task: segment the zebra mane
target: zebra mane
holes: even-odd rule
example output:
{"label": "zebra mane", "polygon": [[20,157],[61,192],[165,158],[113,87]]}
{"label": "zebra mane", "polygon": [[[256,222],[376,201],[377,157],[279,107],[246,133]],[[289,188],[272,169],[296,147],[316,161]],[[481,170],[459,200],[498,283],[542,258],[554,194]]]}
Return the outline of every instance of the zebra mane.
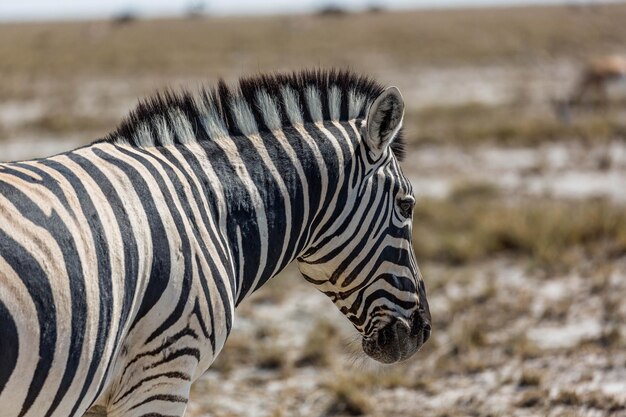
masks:
{"label": "zebra mane", "polygon": [[[166,90],[140,102],[137,106],[115,130],[105,138],[104,142],[128,144],[139,147],[161,146],[175,144],[181,144],[224,136],[239,136],[273,131],[286,127],[309,122],[332,121],[345,121],[365,117],[370,104],[385,88],[371,78],[346,70],[323,70],[319,69],[287,73],[263,74],[257,76],[241,78],[234,86],[229,86],[221,79],[215,87],[205,87],[196,92]],[[400,132],[392,144],[393,151],[400,160],[404,155],[404,141]]]}

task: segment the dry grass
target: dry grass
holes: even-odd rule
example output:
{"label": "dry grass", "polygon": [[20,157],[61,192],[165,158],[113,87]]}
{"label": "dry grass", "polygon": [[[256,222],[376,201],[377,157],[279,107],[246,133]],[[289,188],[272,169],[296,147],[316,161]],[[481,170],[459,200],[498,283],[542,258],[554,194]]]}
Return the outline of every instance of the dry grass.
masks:
{"label": "dry grass", "polygon": [[591,143],[604,143],[616,139],[626,139],[626,122],[620,105],[611,111],[594,112],[586,111],[577,112],[570,125],[559,121],[555,114],[549,110],[538,111],[530,107],[513,104],[494,106],[471,102],[459,105],[427,107],[414,112],[406,117],[408,138],[414,144],[455,144],[469,146],[480,144],[511,146],[532,146],[549,141],[564,139],[576,139]]}
{"label": "dry grass", "polygon": [[226,344],[216,360],[212,365],[211,369],[228,375],[232,370],[242,366],[253,364],[260,369],[276,371],[279,376],[288,372],[291,366],[291,363],[288,356],[286,356],[284,350],[278,347],[274,342],[277,332],[275,328],[267,326],[259,326],[253,334],[241,332],[235,332],[228,339]]}
{"label": "dry grass", "polygon": [[543,373],[537,369],[524,369],[521,374],[518,382],[518,386],[524,388],[533,387],[537,387],[541,385],[541,381]]}
{"label": "dry grass", "polygon": [[528,408],[537,407],[543,405],[544,402],[547,395],[548,394],[544,391],[536,389],[530,389],[522,392],[519,396],[515,404],[517,407]]}
{"label": "dry grass", "polygon": [[473,196],[470,185],[453,192],[450,198],[444,200],[426,199],[418,203],[414,215],[414,245],[418,259],[459,265],[504,254],[527,258],[536,265],[553,268],[577,265],[591,259],[600,263],[626,254],[626,213],[623,208],[602,200],[564,201],[547,198],[542,200],[528,200],[500,197],[496,194],[489,197],[483,185],[479,185]]}
{"label": "dry grass", "polygon": [[[616,413],[626,411],[626,404],[611,397],[605,395],[600,392],[590,392],[582,394],[572,390],[561,390],[552,400],[552,405],[563,405],[578,408],[576,409],[586,408],[600,410],[610,413]],[[610,414],[613,415],[620,415],[618,414]]]}
{"label": "dry grass", "polygon": [[225,375],[227,375],[238,366],[242,366],[250,362],[255,348],[255,340],[247,335],[240,332],[234,332],[228,339],[226,344],[221,352],[211,367],[212,370],[217,371]]}
{"label": "dry grass", "polygon": [[[221,75],[230,80],[242,74],[317,66],[346,67],[372,74],[386,82],[398,78],[398,73],[412,76],[417,68],[465,65],[475,67],[480,65],[529,66],[559,58],[581,61],[592,55],[620,51],[626,43],[626,4],[589,8],[549,7],[361,13],[327,17],[315,16],[238,17],[218,18],[141,20],[121,26],[108,21],[0,24],[0,101],[84,95],[98,97],[98,92],[85,93],[86,80],[127,80],[128,86],[112,93],[115,98],[126,93],[131,97],[143,95],[165,85],[193,85],[200,79],[210,82]],[[419,144],[428,143],[531,145],[548,140],[576,138],[597,142],[626,136],[623,113],[587,114],[575,117],[573,125],[560,124],[549,111],[539,111],[519,103],[496,107],[474,103],[453,106],[432,106],[409,114],[406,118],[410,142]],[[120,106],[120,102],[101,102],[93,113],[75,114],[63,105],[20,129],[59,135],[83,133],[105,133],[118,123],[107,111]],[[10,138],[15,132],[0,126],[0,138]]]}
{"label": "dry grass", "polygon": [[344,376],[340,376],[331,380],[326,384],[325,388],[333,395],[333,399],[328,406],[324,415],[328,416],[341,415],[359,416],[367,414],[373,409],[366,395],[359,388],[354,385],[350,379]]}
{"label": "dry grass", "polygon": [[591,8],[561,7],[424,11],[368,14],[351,14],[335,17],[301,16],[148,20],[120,26],[107,22],[0,24],[0,76],[65,78],[86,75],[192,75],[225,75],[233,72],[319,65],[328,66],[349,65],[357,69],[411,69],[424,64],[499,63],[525,63],[556,56],[580,57],[619,50],[626,41],[626,5],[604,5]]}
{"label": "dry grass", "polygon": [[325,411],[324,416],[349,415],[350,416],[360,416],[368,414],[370,408],[369,404],[364,396],[356,394],[356,391],[336,390],[334,400]]}
{"label": "dry grass", "polygon": [[305,343],[299,358],[296,362],[296,366],[302,367],[303,366],[328,367],[333,363],[334,355],[338,348],[339,336],[337,329],[334,325],[326,320],[319,320],[310,332]]}
{"label": "dry grass", "polygon": [[25,125],[20,126],[21,129],[47,133],[57,135],[61,135],[73,133],[99,133],[103,135],[114,128],[117,122],[106,118],[53,111],[44,114]]}

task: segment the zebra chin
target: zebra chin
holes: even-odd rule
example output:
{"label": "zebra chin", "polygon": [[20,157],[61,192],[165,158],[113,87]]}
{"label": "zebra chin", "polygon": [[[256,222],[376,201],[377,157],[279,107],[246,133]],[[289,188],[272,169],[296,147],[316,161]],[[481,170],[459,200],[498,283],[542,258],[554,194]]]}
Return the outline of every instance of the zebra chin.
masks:
{"label": "zebra chin", "polygon": [[389,364],[406,360],[416,353],[429,338],[431,334],[431,327],[429,318],[419,313],[414,315],[411,321],[410,327],[405,321],[394,319],[376,332],[372,337],[362,339],[362,346],[363,350],[368,356],[377,361],[382,363]]}

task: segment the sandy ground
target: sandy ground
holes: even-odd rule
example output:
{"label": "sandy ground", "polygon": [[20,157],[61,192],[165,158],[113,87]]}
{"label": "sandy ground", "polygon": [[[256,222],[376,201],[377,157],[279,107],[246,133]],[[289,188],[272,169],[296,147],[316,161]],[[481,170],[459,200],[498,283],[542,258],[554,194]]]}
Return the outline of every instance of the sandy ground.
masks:
{"label": "sandy ground", "polygon": [[[288,283],[289,293],[269,302],[262,293],[241,307],[233,336],[234,344],[227,343],[224,355],[229,355],[228,349],[241,349],[242,339],[261,348],[269,342],[286,357],[264,368],[254,364],[232,364],[232,369],[209,370],[194,387],[189,415],[244,416],[291,416],[358,415],[362,411],[374,415],[414,416],[511,415],[519,416],[622,415],[626,402],[626,352],[603,345],[603,340],[618,330],[623,333],[626,314],[620,295],[626,292],[626,262],[621,262],[600,278],[591,273],[548,277],[528,272],[514,261],[499,259],[469,268],[433,272],[425,277],[431,288],[429,298],[435,323],[435,332],[426,349],[404,364],[384,367],[374,365],[365,360],[355,360],[349,344],[330,352],[332,363],[326,367],[298,365],[298,359],[305,351],[310,332],[316,331],[315,324],[326,320],[337,325],[340,340],[349,341],[354,337],[324,297],[302,283],[293,270],[278,279]],[[344,398],[332,383],[338,379],[354,387],[352,397]],[[271,342],[258,336],[258,328],[271,328]],[[617,304],[616,311],[607,311],[612,302]]]}

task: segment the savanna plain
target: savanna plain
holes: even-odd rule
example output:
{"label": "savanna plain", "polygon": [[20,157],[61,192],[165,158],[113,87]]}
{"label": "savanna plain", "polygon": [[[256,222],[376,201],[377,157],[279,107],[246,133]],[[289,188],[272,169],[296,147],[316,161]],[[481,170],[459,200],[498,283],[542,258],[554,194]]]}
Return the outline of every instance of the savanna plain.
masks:
{"label": "savanna plain", "polygon": [[400,88],[406,100],[405,131],[408,147],[403,169],[412,182],[418,200],[414,215],[414,248],[426,283],[433,320],[433,337],[410,361],[394,366],[378,366],[363,356],[354,330],[324,296],[308,286],[292,266],[240,306],[232,335],[213,367],[194,385],[188,416],[203,416],[621,416],[626,415],[626,103],[626,82],[610,85],[610,104],[573,108],[567,122],[558,118],[551,103],[571,93],[587,58],[626,51],[626,6],[618,4],[583,7],[541,7],[431,11],[332,13],[304,16],[250,17],[194,17],[175,19],[0,24],[0,161],[46,156],[82,145],[104,136],[141,98],[161,88],[188,88],[266,71],[322,67],[348,67]]}

